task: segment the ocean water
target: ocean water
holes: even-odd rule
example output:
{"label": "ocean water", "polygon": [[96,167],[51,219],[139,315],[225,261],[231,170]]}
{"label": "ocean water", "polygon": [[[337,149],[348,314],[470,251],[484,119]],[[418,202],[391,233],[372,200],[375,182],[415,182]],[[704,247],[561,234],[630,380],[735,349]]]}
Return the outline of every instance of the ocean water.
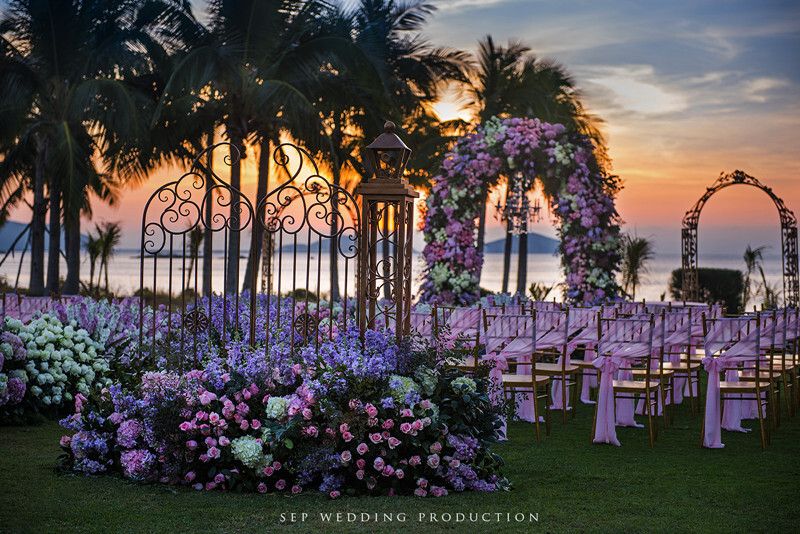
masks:
{"label": "ocean water", "polygon": [[[642,285],[636,289],[636,299],[659,300],[663,294],[668,301],[671,297],[668,288],[671,272],[681,266],[681,255],[658,255],[647,264],[648,272],[642,276]],[[140,261],[137,250],[119,250],[111,260],[109,272],[109,285],[118,295],[133,294],[140,287]],[[563,281],[559,257],[551,254],[529,254],[528,259],[527,287],[534,282],[549,285],[556,285]],[[285,255],[281,279],[282,292],[290,288],[294,278],[297,287],[305,287],[307,276],[312,290],[317,291],[317,258],[312,256],[310,263],[311,268],[307,270],[305,254],[300,258],[296,267],[291,262],[291,255]],[[480,286],[498,292],[502,286],[503,254],[486,254]],[[744,271],[745,267],[740,254],[700,256],[700,267],[734,268]],[[782,269],[780,256],[764,256],[764,269],[767,281],[782,290]],[[9,257],[0,268],[0,277],[4,277],[7,283],[14,285],[19,267],[19,253],[15,258]],[[166,290],[169,285],[168,260],[163,258],[158,260],[155,281],[159,290]],[[413,278],[412,291],[415,295],[419,287],[423,263],[420,253],[415,253],[413,260]],[[223,287],[223,258],[220,252],[214,256],[214,289]],[[329,283],[326,279],[329,263],[325,253],[318,263],[323,274],[319,277],[320,291],[326,294],[329,290]],[[29,255],[25,256],[19,278],[19,287],[28,287]],[[173,288],[181,287],[181,259],[173,259]],[[145,271],[145,287],[153,288],[153,262],[150,258]],[[81,267],[82,281],[88,281],[90,268],[88,256],[83,258]],[[354,284],[354,262],[349,262],[348,292],[352,295]],[[515,255],[512,259],[510,288],[515,290],[517,265]],[[340,286],[343,291],[345,262],[340,261]],[[240,258],[240,278],[244,275],[247,258]],[[561,299],[560,291],[554,290],[548,297]],[[66,265],[62,262],[62,277],[66,272]]]}

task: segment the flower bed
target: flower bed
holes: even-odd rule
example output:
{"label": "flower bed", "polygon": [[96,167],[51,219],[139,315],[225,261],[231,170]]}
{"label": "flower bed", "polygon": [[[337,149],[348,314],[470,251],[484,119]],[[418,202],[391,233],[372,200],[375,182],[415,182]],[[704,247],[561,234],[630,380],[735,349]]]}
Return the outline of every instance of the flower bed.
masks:
{"label": "flower bed", "polygon": [[75,411],[61,422],[71,433],[62,438],[62,468],[85,474],[116,473],[135,481],[191,485],[194,489],[300,493],[307,490],[321,491],[334,498],[344,494],[414,494],[418,496],[442,496],[451,491],[492,491],[509,486],[498,470],[503,461],[490,450],[501,422],[490,401],[486,379],[468,377],[439,363],[447,357],[446,349],[395,343],[393,332],[367,332],[363,340],[353,325],[320,342],[287,350],[291,330],[270,328],[270,353],[261,346],[251,347],[239,337],[223,345],[217,328],[230,328],[232,333],[242,328],[212,319],[200,363],[184,374],[167,368],[169,358],[158,359],[162,367],[141,371],[133,364],[127,369],[136,379],[108,377],[75,394]]}

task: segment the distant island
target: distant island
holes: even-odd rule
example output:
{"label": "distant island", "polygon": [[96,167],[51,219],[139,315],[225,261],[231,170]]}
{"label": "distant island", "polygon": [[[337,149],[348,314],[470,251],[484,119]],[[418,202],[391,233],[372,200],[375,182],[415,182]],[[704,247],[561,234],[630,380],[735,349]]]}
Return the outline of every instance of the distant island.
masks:
{"label": "distant island", "polygon": [[[528,245],[528,252],[539,254],[554,254],[558,251],[559,241],[537,233],[527,233]],[[486,243],[484,247],[484,253],[503,253],[505,248],[505,237],[497,240]],[[516,254],[519,248],[520,240],[518,236],[512,236],[512,254]]]}

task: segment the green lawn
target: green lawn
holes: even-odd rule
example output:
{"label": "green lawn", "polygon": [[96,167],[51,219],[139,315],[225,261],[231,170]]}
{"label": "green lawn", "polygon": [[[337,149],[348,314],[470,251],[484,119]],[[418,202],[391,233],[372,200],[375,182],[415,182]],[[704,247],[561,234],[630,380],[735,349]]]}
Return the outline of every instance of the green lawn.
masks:
{"label": "green lawn", "polygon": [[[514,491],[496,494],[460,494],[438,499],[403,497],[330,499],[310,493],[291,498],[271,495],[242,495],[134,485],[121,479],[58,475],[54,472],[61,430],[54,421],[37,427],[0,427],[0,532],[36,532],[425,532],[786,532],[797,531],[800,525],[800,416],[792,422],[783,421],[766,452],[761,451],[758,433],[743,434],[723,432],[724,450],[699,449],[700,417],[690,418],[687,404],[678,408],[674,426],[660,433],[655,449],[649,449],[646,429],[617,429],[622,447],[589,444],[593,409],[582,405],[577,418],[563,426],[556,411],[551,436],[537,443],[531,424],[517,423],[510,426],[510,442],[498,447],[506,462],[505,474],[514,482]],[[320,520],[320,512],[370,513],[370,522],[327,522]],[[455,522],[458,513],[491,513],[490,522]],[[281,513],[289,521],[291,512],[308,514],[304,521],[281,522]],[[376,512],[394,514],[394,522],[374,521]],[[512,520],[517,512],[527,516],[522,524]],[[449,523],[440,522],[443,513],[454,514]],[[538,522],[528,521],[529,514],[538,514]],[[437,514],[438,523],[429,514]]]}

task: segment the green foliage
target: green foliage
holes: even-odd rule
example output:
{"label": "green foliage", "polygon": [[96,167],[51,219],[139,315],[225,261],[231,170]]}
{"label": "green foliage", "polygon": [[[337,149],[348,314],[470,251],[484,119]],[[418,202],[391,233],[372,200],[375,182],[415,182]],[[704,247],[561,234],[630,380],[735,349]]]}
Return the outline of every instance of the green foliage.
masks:
{"label": "green foliage", "polygon": [[536,301],[544,301],[552,290],[557,286],[554,285],[548,286],[542,283],[533,282],[529,289],[532,299]]}
{"label": "green foliage", "polygon": [[635,299],[636,288],[640,283],[642,276],[648,273],[647,263],[655,256],[653,243],[650,239],[628,234],[622,235],[621,244],[622,248],[621,252],[622,260],[621,265],[622,283],[624,291],[630,294],[631,298]]}
{"label": "green foliage", "polygon": [[[728,311],[737,311],[742,300],[742,295],[744,288],[744,281],[742,272],[738,270],[709,268],[699,268],[698,273],[698,282],[700,301],[711,304],[724,304]],[[674,300],[683,300],[682,287],[683,273],[682,269],[677,269],[672,272],[670,288]]]}

